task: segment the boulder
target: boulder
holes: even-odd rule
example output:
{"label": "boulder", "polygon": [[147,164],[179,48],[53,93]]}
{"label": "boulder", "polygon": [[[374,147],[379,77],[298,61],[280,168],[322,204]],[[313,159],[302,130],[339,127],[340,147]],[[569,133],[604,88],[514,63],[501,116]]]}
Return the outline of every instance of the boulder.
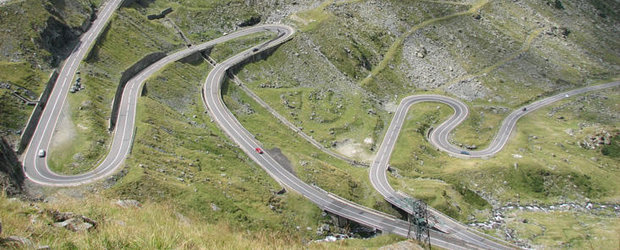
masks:
{"label": "boulder", "polygon": [[69,230],[76,232],[85,231],[96,228],[98,224],[96,221],[83,215],[75,214],[71,212],[61,212],[57,210],[48,210],[48,213],[52,218],[54,222],[53,226],[58,227],[63,227]]}
{"label": "boulder", "polygon": [[216,204],[212,203],[210,204],[213,211],[219,211],[220,209]]}
{"label": "boulder", "polygon": [[136,200],[118,200],[115,204],[123,208],[139,208],[142,206],[140,202]]}
{"label": "boulder", "polygon": [[32,241],[24,237],[18,236],[10,236],[6,238],[0,238],[0,247],[13,248],[21,248],[28,249],[35,248],[35,246]]}
{"label": "boulder", "polygon": [[61,222],[57,222],[53,224],[53,226],[58,227],[63,227],[74,232],[79,232],[86,231],[94,227],[94,225],[90,223],[84,221],[77,218],[72,218]]}

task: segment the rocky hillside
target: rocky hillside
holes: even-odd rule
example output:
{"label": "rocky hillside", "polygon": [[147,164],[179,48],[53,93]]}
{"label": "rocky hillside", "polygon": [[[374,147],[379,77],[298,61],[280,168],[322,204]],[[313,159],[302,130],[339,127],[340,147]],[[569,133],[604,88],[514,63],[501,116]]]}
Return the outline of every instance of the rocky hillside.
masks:
{"label": "rocky hillside", "polygon": [[[280,0],[180,0],[129,0],[112,19],[110,25],[80,69],[86,89],[68,97],[69,106],[61,120],[62,128],[68,135],[49,152],[54,170],[66,173],[85,172],[104,155],[111,136],[106,131],[112,98],[124,71],[150,53],[168,53],[256,23],[286,23],[298,29],[294,38],[265,59],[244,66],[238,73],[239,79],[277,112],[328,149],[360,162],[371,162],[400,99],[411,94],[430,93],[453,96],[466,102],[471,108],[470,118],[451,136],[455,144],[470,148],[484,147],[494,134],[498,124],[513,108],[559,91],[617,78],[620,70],[619,1],[518,0],[514,1],[471,0],[438,1]],[[503,153],[490,160],[462,161],[436,152],[423,138],[428,129],[452,112],[441,105],[414,106],[393,157],[390,181],[396,188],[420,198],[457,219],[480,226],[481,230],[526,246],[579,247],[612,242],[592,239],[607,238],[619,222],[611,216],[618,212],[587,213],[588,209],[574,211],[575,218],[588,218],[586,225],[567,218],[561,228],[535,212],[524,214],[507,209],[539,203],[536,207],[550,207],[559,204],[619,204],[620,190],[617,154],[618,128],[618,88],[605,93],[597,93],[550,107],[519,123],[520,131]],[[292,238],[276,243],[307,242],[335,233],[322,230],[326,221],[320,210],[296,194],[278,192],[282,188],[239,150],[204,113],[199,90],[211,66],[200,59],[173,63],[148,81],[139,101],[135,145],[122,173],[86,188],[84,192],[104,196],[106,201],[132,199],[156,207],[153,211],[173,211],[205,224],[209,233],[216,231],[210,226],[223,224],[237,229],[233,233],[248,232],[268,237],[285,234]],[[36,99],[51,69],[57,65],[87,24],[98,1],[13,1],[0,4],[3,35],[0,45],[1,110],[0,129],[11,144],[18,137],[31,109],[12,94],[14,89],[27,98]],[[224,100],[246,128],[305,181],[359,203],[389,213],[398,214],[371,187],[364,164],[354,166],[323,153],[276,120],[233,82],[224,85]],[[112,230],[129,213],[116,211],[91,243],[79,247],[141,247],[171,239],[169,235],[147,243]],[[221,45],[209,52],[218,62],[271,36],[260,35]],[[175,228],[183,228],[183,216],[150,221],[155,224],[175,223]],[[609,144],[592,148],[600,131],[605,131]],[[209,244],[180,229],[182,237],[193,244]],[[162,247],[187,247],[177,238]],[[103,219],[107,214],[94,212],[87,215]],[[43,212],[35,212],[47,221],[53,220]],[[60,190],[44,190],[55,198]],[[107,206],[95,201],[93,210]],[[563,228],[584,228],[566,233]],[[502,222],[491,223],[499,213]],[[92,196],[72,193],[87,200]],[[46,225],[37,225],[37,230],[47,230]],[[40,238],[41,245],[51,241],[47,238]],[[68,233],[56,228],[58,236]],[[590,227],[602,223],[599,231]],[[78,211],[69,205],[60,208]],[[110,243],[113,237],[123,238]]]}
{"label": "rocky hillside", "polygon": [[94,16],[95,8],[99,5],[99,1],[91,1],[83,0],[75,1],[53,0],[26,0],[24,1],[3,1],[0,5],[0,24],[0,87],[0,135],[6,139],[14,147],[32,111],[33,104],[38,98],[46,83],[53,68],[57,67],[73,48],[76,44],[77,38],[88,29],[91,20]]}
{"label": "rocky hillside", "polygon": [[0,28],[2,36],[2,42],[0,42],[0,61],[11,62],[26,62],[38,69],[48,69],[56,66],[73,48],[78,37],[89,28],[91,19],[95,18],[94,13],[99,1],[91,1],[85,0],[75,1],[53,0],[27,0],[25,1],[8,1],[0,6],[3,13],[0,18],[3,24]]}
{"label": "rocky hillside", "polygon": [[22,190],[25,177],[22,171],[21,166],[13,150],[9,144],[4,138],[0,138],[0,189],[4,190],[8,195],[15,195],[19,194]]}

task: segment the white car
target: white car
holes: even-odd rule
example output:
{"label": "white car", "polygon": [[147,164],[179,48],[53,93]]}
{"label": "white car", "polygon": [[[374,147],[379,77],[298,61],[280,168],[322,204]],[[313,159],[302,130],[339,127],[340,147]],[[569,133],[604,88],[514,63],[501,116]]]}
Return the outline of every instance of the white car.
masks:
{"label": "white car", "polygon": [[565,97],[569,97],[569,95],[567,94],[565,94]]}
{"label": "white car", "polygon": [[38,156],[42,158],[43,157],[45,157],[46,153],[46,151],[42,149],[41,148],[38,152]]}

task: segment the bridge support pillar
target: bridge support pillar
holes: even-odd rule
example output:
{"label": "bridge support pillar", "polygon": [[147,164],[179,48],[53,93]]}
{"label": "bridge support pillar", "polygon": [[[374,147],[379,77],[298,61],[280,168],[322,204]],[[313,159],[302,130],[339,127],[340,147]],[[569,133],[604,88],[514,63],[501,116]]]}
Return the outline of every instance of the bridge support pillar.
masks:
{"label": "bridge support pillar", "polygon": [[328,213],[330,216],[334,225],[339,228],[348,230],[349,226],[349,220],[343,217],[330,213]]}
{"label": "bridge support pillar", "polygon": [[357,237],[365,238],[384,233],[383,230],[370,226],[363,225],[356,222],[335,214],[325,211],[330,217],[333,225],[337,228],[336,232],[342,234],[346,234],[350,236],[355,235],[353,236]]}
{"label": "bridge support pillar", "polygon": [[406,211],[392,204],[392,208],[398,212],[400,216],[399,215],[399,219],[403,220],[407,220],[409,215]]}

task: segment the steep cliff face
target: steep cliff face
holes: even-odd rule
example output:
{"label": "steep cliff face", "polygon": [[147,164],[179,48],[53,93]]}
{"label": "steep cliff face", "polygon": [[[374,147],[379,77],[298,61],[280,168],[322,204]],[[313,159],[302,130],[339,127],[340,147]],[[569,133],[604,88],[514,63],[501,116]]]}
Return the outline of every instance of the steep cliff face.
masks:
{"label": "steep cliff face", "polygon": [[61,59],[66,57],[67,53],[75,42],[77,37],[81,33],[58,20],[54,17],[50,16],[45,23],[46,24],[45,28],[41,33],[39,42],[43,48],[45,48],[51,55],[50,66],[57,66],[60,60]]}
{"label": "steep cliff face", "polygon": [[77,37],[87,29],[95,14],[95,7],[90,2],[81,0],[75,1],[54,0],[50,1],[40,0],[26,0],[2,6],[0,8],[5,15],[0,15],[0,23],[4,23],[0,29],[0,61],[23,62],[29,62],[32,66],[45,69],[56,66],[69,52],[77,40]]}
{"label": "steep cliff face", "polygon": [[49,62],[51,67],[56,67],[60,61],[66,57],[75,45],[80,35],[87,30],[91,22],[95,17],[95,7],[88,3],[81,3],[77,1],[53,0],[49,2],[44,2],[44,7],[50,15],[45,22],[42,31],[39,32],[39,38],[35,40],[48,52],[53,56]]}
{"label": "steep cliff face", "polygon": [[23,184],[25,177],[22,168],[21,164],[12,148],[6,140],[1,136],[0,143],[0,189],[5,190],[8,195],[16,195],[22,192],[23,188]]}

